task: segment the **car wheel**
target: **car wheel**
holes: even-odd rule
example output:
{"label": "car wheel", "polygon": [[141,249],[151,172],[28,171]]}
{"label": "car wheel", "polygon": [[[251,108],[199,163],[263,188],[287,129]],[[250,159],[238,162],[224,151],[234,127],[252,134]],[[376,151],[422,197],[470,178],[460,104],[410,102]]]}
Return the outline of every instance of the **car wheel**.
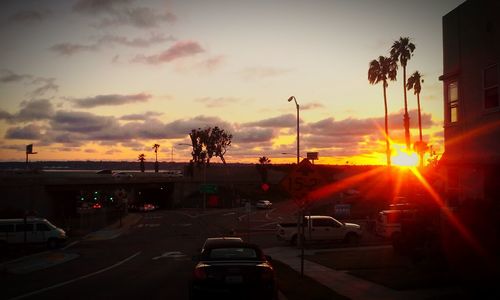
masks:
{"label": "car wheel", "polygon": [[59,243],[57,239],[52,238],[47,241],[47,245],[49,249],[56,249],[58,247]]}
{"label": "car wheel", "polygon": [[348,233],[345,238],[345,242],[348,244],[355,245],[359,243],[359,236],[356,234],[352,232],[350,233]]}

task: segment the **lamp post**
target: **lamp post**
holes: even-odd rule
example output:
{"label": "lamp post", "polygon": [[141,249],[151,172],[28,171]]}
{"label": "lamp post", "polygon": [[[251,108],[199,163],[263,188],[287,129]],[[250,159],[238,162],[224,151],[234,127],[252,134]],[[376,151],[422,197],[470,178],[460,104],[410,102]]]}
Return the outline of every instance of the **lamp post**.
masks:
{"label": "lamp post", "polygon": [[288,98],[288,102],[292,102],[290,101],[294,100],[296,106],[297,114],[296,112],[297,120],[297,125],[296,123],[297,131],[297,166],[300,162],[300,143],[299,139],[300,135],[299,124],[299,105],[295,97],[296,96],[291,96]]}

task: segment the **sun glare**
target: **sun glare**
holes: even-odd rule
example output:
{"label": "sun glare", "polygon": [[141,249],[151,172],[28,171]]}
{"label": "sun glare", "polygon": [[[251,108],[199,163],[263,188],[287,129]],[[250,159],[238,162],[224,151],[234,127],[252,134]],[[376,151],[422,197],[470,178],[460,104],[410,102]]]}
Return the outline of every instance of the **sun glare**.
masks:
{"label": "sun glare", "polygon": [[408,167],[414,167],[418,166],[419,162],[419,159],[417,153],[404,149],[405,146],[401,145],[393,145],[393,147],[396,151],[396,153],[392,155],[392,159],[391,159],[393,166]]}

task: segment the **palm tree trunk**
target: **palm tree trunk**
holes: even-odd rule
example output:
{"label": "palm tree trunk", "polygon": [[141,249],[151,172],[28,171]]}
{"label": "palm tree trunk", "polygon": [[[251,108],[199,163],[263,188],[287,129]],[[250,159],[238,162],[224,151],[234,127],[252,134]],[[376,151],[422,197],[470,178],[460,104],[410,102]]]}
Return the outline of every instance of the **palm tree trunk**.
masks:
{"label": "palm tree trunk", "polygon": [[418,113],[418,117],[419,135],[419,139],[420,143],[419,150],[420,163],[420,167],[423,168],[424,162],[423,160],[424,156],[424,151],[421,149],[422,145],[422,132],[421,117],[421,113],[420,102],[419,93],[417,93],[417,97]]}
{"label": "palm tree trunk", "polygon": [[388,129],[388,111],[387,104],[386,87],[386,83],[384,80],[383,85],[384,100],[385,116],[385,132],[386,146],[386,150],[387,164],[390,168],[391,164],[391,154],[389,138]]}
{"label": "palm tree trunk", "polygon": [[403,66],[403,78],[404,102],[404,110],[405,108],[404,117],[404,121],[405,139],[407,150],[408,152],[411,148],[410,136],[409,125],[409,121],[408,108],[407,102],[406,81],[406,66]]}
{"label": "palm tree trunk", "polygon": [[422,142],[422,132],[421,117],[421,113],[420,102],[419,93],[417,93],[417,97],[418,111],[418,118],[419,134],[419,141]]}

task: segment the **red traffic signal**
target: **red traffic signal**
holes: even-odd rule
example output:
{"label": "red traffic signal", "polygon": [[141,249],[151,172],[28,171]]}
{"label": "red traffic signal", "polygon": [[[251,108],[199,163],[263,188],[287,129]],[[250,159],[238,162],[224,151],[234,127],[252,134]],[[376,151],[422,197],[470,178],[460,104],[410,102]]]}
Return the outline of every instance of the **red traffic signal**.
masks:
{"label": "red traffic signal", "polygon": [[266,183],[262,183],[261,185],[261,189],[265,192],[266,192],[268,191],[270,187],[269,184]]}

